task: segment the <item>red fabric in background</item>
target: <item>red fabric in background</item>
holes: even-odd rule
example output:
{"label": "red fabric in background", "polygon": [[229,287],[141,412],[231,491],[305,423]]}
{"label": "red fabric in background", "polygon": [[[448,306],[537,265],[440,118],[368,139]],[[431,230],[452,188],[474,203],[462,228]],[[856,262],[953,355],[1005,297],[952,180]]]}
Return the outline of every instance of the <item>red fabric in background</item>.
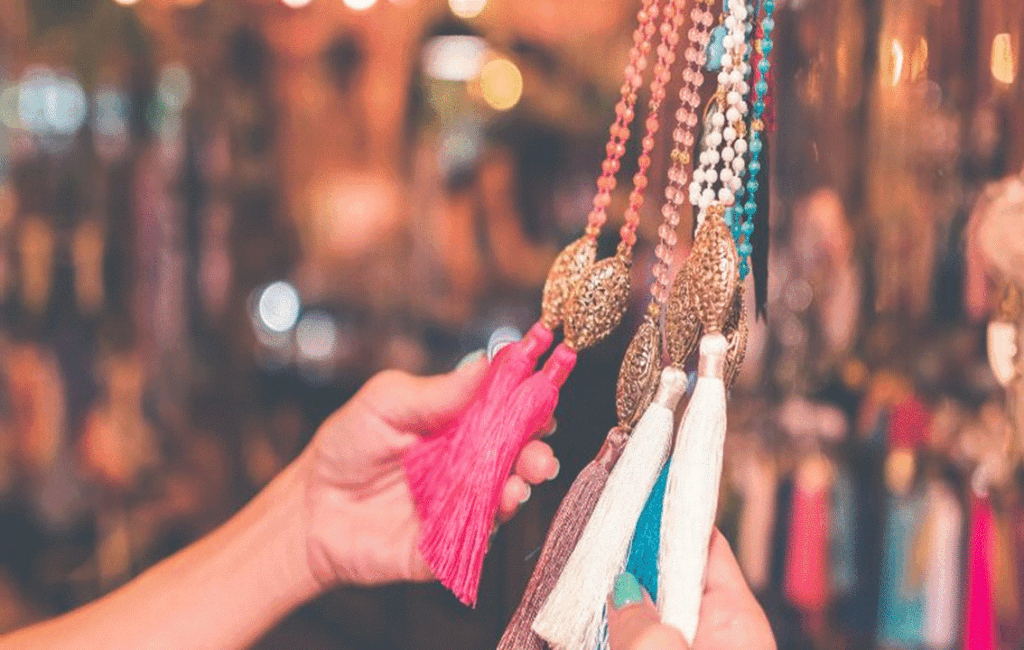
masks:
{"label": "red fabric in background", "polygon": [[890,419],[889,428],[889,450],[902,449],[918,450],[927,443],[931,419],[931,414],[922,402],[915,395],[911,394],[893,408]]}
{"label": "red fabric in background", "polygon": [[993,598],[991,567],[991,556],[993,541],[993,514],[990,502],[984,497],[972,497],[970,533],[968,553],[967,606],[964,622],[964,650],[995,650],[998,646]]}
{"label": "red fabric in background", "polygon": [[1008,537],[1006,541],[1011,548],[1012,558],[1011,575],[1003,576],[996,579],[1008,580],[1014,582],[1013,587],[1017,595],[1017,608],[1013,618],[1000,617],[998,630],[1000,641],[1006,646],[1017,648],[1024,648],[1024,505],[1018,503],[1009,507],[1006,515],[1008,519]]}
{"label": "red fabric in background", "polygon": [[786,555],[784,587],[786,598],[806,616],[809,629],[816,632],[820,631],[824,622],[824,615],[829,599],[827,552],[828,538],[828,488],[823,488],[812,492],[801,489],[798,481],[794,487],[791,514],[789,542]]}

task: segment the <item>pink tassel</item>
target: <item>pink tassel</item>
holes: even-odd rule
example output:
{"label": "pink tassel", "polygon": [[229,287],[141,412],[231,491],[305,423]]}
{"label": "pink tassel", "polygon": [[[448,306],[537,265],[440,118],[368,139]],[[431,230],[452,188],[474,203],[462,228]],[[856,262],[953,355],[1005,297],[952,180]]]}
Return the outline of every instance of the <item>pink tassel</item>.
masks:
{"label": "pink tassel", "polygon": [[493,359],[475,397],[461,414],[434,435],[419,442],[408,451],[403,459],[403,465],[420,519],[425,522],[435,518],[435,510],[445,504],[453,487],[453,481],[473,467],[478,460],[462,452],[467,439],[478,438],[478,434],[495,430],[504,416],[504,405],[511,394],[533,371],[539,358],[550,346],[553,336],[549,329],[537,322],[522,340],[506,346]]}
{"label": "pink tassel", "polygon": [[588,464],[576,478],[555,514],[539,558],[521,601],[498,645],[496,650],[545,650],[546,644],[532,629],[533,622],[564,569],[568,559],[577,544],[602,492],[610,471],[628,438],[627,431],[615,426],[609,433],[597,457]]}
{"label": "pink tassel", "polygon": [[441,465],[449,479],[440,500],[427,505],[419,547],[433,574],[465,604],[475,606],[482,565],[499,505],[502,489],[520,450],[551,418],[557,404],[559,389],[575,365],[576,352],[564,345],[559,345],[541,370],[522,383],[512,394],[494,394],[494,401],[489,400],[483,416],[472,423],[476,427],[460,439],[453,437]]}
{"label": "pink tassel", "polygon": [[964,625],[965,638],[964,650],[995,650],[999,645],[996,638],[992,577],[991,572],[991,557],[993,517],[991,506],[987,498],[974,496],[972,506],[969,547],[967,608]]}

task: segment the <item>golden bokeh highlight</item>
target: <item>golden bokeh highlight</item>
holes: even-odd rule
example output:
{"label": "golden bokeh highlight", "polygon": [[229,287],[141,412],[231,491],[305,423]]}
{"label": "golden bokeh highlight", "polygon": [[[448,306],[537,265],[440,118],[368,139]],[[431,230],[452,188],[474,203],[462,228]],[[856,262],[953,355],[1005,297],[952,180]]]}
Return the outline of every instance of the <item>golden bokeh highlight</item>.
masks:
{"label": "golden bokeh highlight", "polygon": [[485,102],[495,110],[504,111],[513,108],[520,100],[523,90],[523,78],[521,72],[515,64],[507,59],[497,58],[487,62],[480,70],[480,92]]}

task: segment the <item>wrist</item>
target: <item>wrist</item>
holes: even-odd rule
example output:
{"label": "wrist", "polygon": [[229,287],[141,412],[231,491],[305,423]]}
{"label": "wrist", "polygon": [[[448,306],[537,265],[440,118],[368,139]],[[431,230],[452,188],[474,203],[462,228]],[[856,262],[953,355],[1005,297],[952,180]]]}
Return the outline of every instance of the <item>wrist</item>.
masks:
{"label": "wrist", "polygon": [[323,593],[327,586],[315,576],[310,562],[309,543],[310,530],[306,500],[308,475],[303,466],[304,454],[292,462],[259,493],[254,503],[260,513],[258,522],[253,525],[259,536],[266,538],[266,569],[273,574],[267,576],[269,584],[281,584],[282,597],[290,601],[292,606],[296,606]]}

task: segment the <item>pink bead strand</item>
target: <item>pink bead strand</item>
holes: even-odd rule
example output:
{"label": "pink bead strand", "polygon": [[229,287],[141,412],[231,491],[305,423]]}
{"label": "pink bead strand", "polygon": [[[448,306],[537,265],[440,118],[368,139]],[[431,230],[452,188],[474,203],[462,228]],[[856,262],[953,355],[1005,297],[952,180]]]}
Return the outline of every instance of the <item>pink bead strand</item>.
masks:
{"label": "pink bead strand", "polygon": [[601,174],[597,181],[597,192],[593,200],[593,207],[588,217],[586,233],[591,238],[597,238],[607,218],[606,210],[611,201],[611,193],[616,186],[616,175],[620,167],[620,160],[625,152],[625,144],[630,134],[629,127],[635,116],[634,110],[638,89],[642,85],[644,72],[647,66],[647,59],[651,49],[651,40],[655,31],[655,21],[660,11],[656,0],[644,0],[637,15],[638,24],[633,34],[633,44],[629,53],[629,61],[625,69],[625,79],[620,91],[620,99],[616,106],[616,118],[609,130],[610,137],[606,147],[606,157],[602,165]]}
{"label": "pink bead strand", "polygon": [[704,81],[702,70],[705,59],[713,17],[709,8],[711,0],[699,0],[691,12],[692,25],[688,33],[688,46],[685,54],[686,66],[682,74],[683,84],[679,92],[680,105],[675,114],[676,126],[673,132],[673,148],[665,196],[666,200],[662,207],[663,224],[659,229],[660,242],[655,251],[657,260],[652,271],[654,279],[650,288],[652,302],[660,306],[667,301],[671,283],[670,269],[674,261],[674,251],[677,240],[676,230],[680,221],[680,207],[686,199],[687,167],[685,152],[692,151],[700,103],[700,89]]}
{"label": "pink bead strand", "polygon": [[671,70],[676,58],[676,51],[679,41],[679,31],[685,19],[685,0],[672,0],[663,9],[663,19],[659,28],[661,39],[656,51],[658,58],[653,70],[644,136],[641,142],[642,149],[638,161],[638,170],[633,178],[633,188],[630,194],[628,207],[624,216],[625,223],[620,230],[620,253],[629,255],[636,241],[636,231],[640,218],[639,212],[644,202],[644,194],[648,184],[647,172],[651,163],[650,155],[655,145],[655,135],[660,127],[658,113],[666,94],[666,86],[671,78]]}

